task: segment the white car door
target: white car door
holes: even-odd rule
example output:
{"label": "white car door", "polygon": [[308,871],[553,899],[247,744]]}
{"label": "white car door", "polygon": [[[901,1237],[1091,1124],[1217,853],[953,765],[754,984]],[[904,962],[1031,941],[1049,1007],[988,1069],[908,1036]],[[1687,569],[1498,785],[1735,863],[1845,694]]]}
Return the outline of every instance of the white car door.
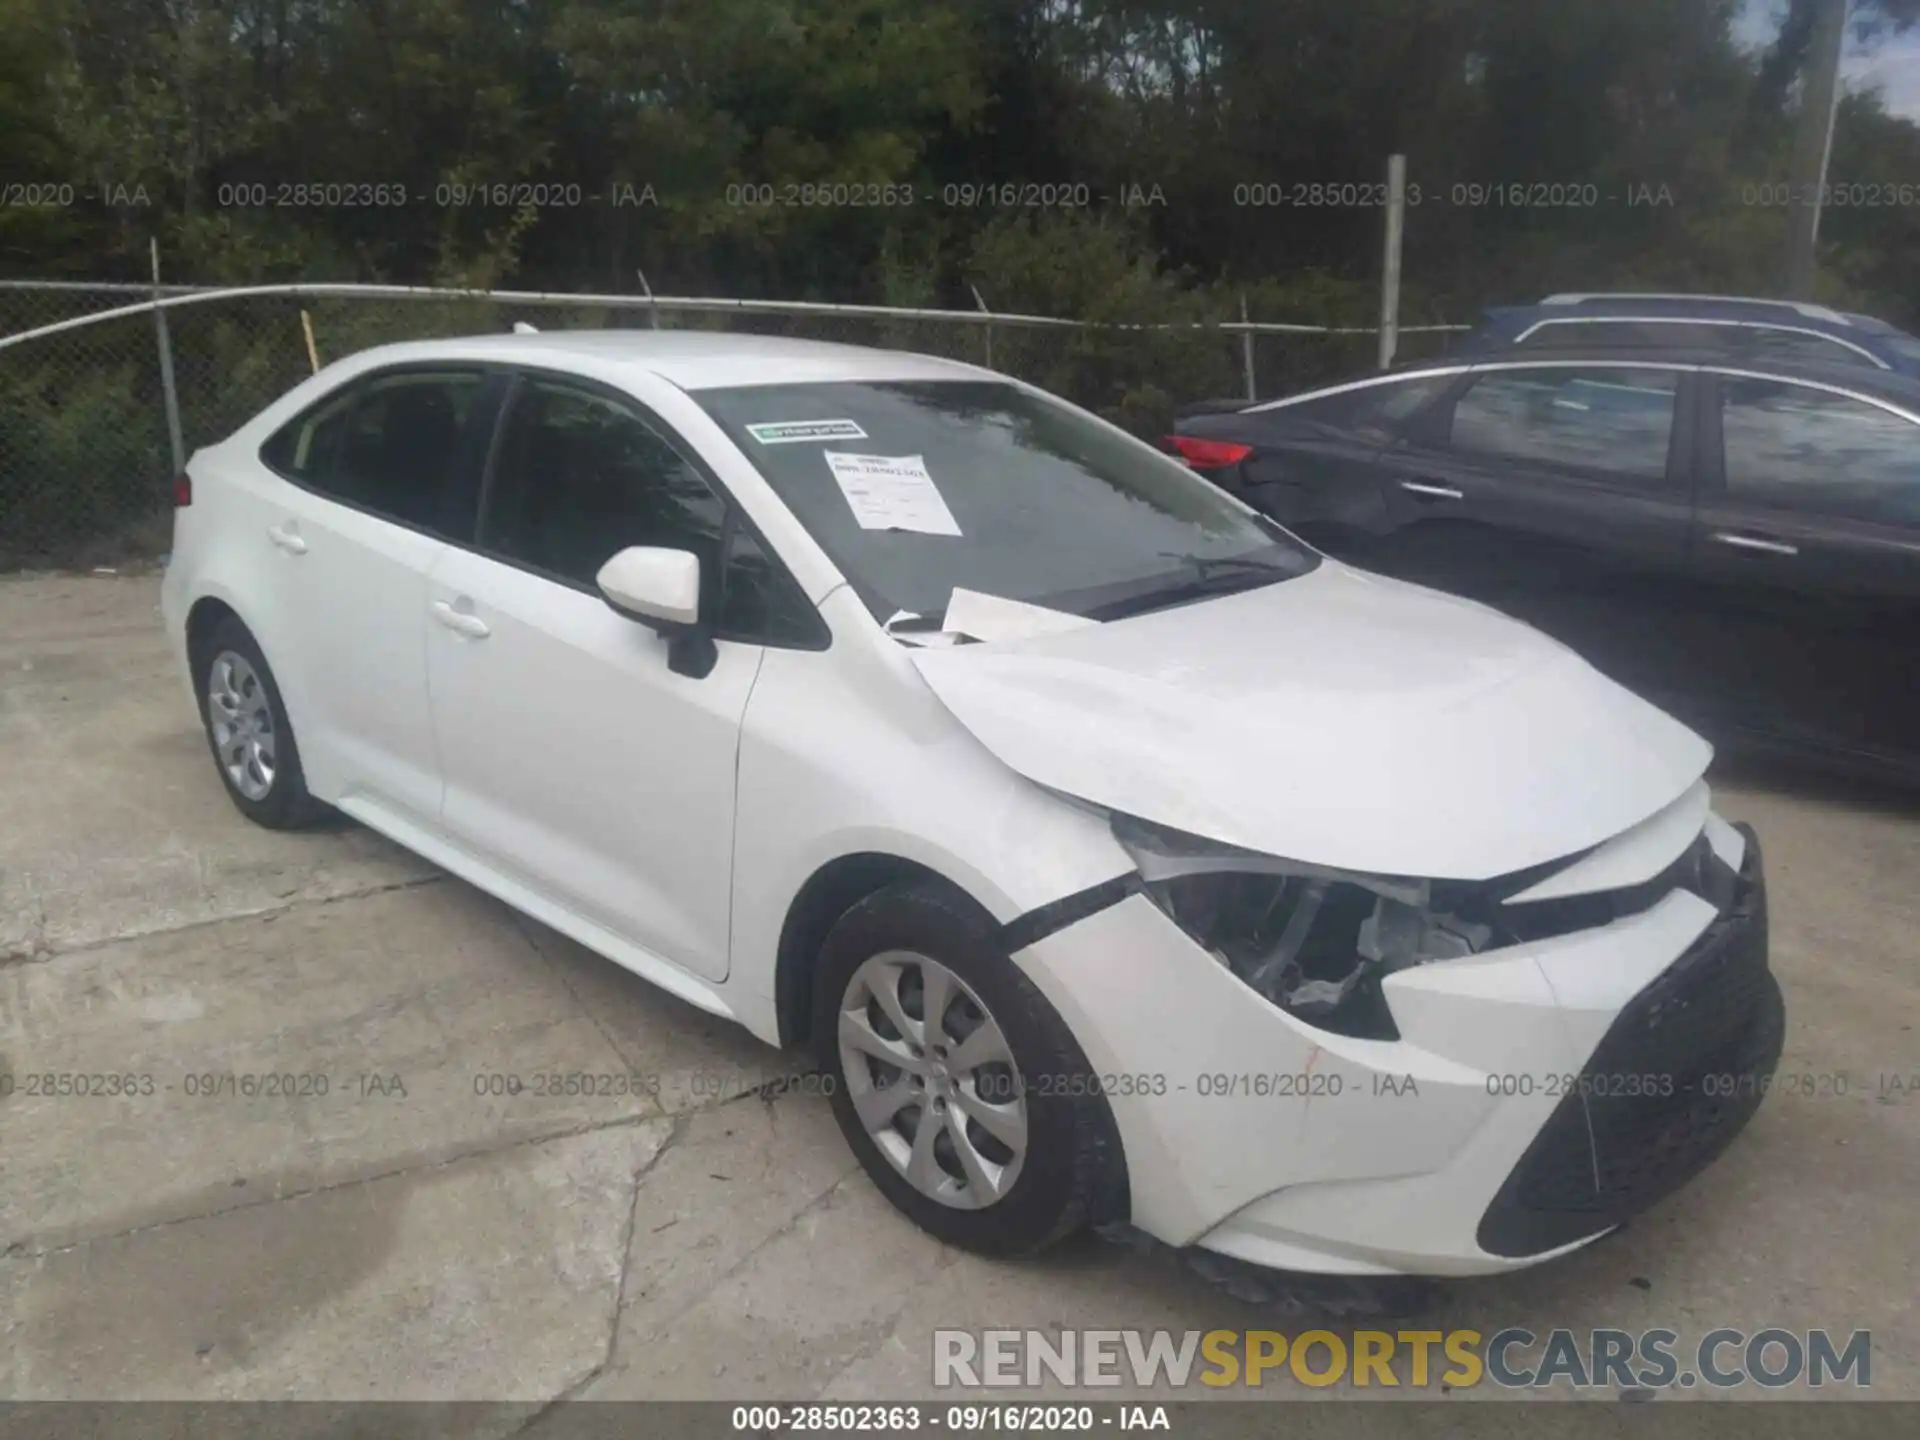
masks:
{"label": "white car door", "polygon": [[353,813],[372,807],[430,824],[439,811],[441,786],[425,672],[426,575],[447,548],[446,536],[468,526],[493,407],[485,372],[440,367],[383,372],[353,383],[280,431],[262,447],[261,461],[281,478],[260,488],[254,505],[258,546],[275,551],[269,569],[277,649],[268,659],[295,687],[302,760],[311,789]]}
{"label": "white car door", "polygon": [[702,618],[717,613],[722,553],[730,547],[729,506],[656,420],[633,401],[583,382],[529,374],[515,385],[493,463],[477,547],[449,549],[429,575],[428,675],[445,786],[441,826],[452,841],[582,918],[688,972],[715,981],[727,976],[736,766],[742,716],[764,652],[761,644],[720,637],[713,669],[696,677],[669,668],[669,644],[648,627],[615,613],[593,586],[600,565],[629,544],[691,549],[702,561]]}

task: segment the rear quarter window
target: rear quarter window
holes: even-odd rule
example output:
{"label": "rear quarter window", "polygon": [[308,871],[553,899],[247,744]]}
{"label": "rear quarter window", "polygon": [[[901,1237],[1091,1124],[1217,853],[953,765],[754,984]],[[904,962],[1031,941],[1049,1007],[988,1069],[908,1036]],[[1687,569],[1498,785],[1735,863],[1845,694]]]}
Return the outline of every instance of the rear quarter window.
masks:
{"label": "rear quarter window", "polygon": [[1311,430],[1323,428],[1389,439],[1439,397],[1456,381],[1456,374],[1416,375],[1362,386],[1260,412],[1260,417],[1276,428]]}

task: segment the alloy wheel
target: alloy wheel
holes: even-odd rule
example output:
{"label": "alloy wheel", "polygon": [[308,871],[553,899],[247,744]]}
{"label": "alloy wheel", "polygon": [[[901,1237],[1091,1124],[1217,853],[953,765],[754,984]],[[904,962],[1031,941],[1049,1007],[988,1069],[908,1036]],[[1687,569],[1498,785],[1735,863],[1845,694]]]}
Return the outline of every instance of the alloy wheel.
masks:
{"label": "alloy wheel", "polygon": [[207,691],[208,713],[213,745],[220,764],[231,783],[247,800],[262,801],[271,792],[275,777],[275,733],[271,706],[265,686],[247,658],[233,651],[223,650],[214,657],[208,673]]}
{"label": "alloy wheel", "polygon": [[1018,1178],[1028,1150],[1028,1119],[1024,1087],[1004,1032],[977,994],[952,970],[927,955],[890,950],[865,960],[850,978],[839,1007],[837,1042],[848,1094],[864,1128],[891,1165],[922,1194],[956,1209],[983,1209],[1006,1196]]}

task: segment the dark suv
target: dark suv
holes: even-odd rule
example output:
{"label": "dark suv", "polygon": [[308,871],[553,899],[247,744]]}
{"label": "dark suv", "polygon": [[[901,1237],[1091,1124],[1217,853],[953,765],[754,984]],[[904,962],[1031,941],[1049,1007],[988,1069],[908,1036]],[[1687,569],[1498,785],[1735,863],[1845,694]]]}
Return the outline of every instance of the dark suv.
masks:
{"label": "dark suv", "polygon": [[1891,371],[1920,376],[1920,340],[1881,320],[1806,303],[1749,298],[1639,294],[1562,294],[1528,305],[1486,310],[1482,324],[1460,345],[1458,354],[1482,355],[1515,350],[1562,349],[1574,346],[1631,350],[1689,349],[1715,351],[1746,362],[1797,361]]}
{"label": "dark suv", "polygon": [[1736,358],[1719,349],[1527,346],[1380,375],[1238,410],[1198,407],[1178,420],[1168,446],[1196,469],[1337,558],[1490,603],[1534,623],[1718,741],[1756,740],[1920,780],[1920,380],[1879,366]]}

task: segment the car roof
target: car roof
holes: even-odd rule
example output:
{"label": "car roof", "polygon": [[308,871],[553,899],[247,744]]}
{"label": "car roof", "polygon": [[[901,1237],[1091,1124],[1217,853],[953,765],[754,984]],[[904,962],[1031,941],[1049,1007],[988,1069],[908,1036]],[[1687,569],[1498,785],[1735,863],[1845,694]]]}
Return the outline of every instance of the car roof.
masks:
{"label": "car roof", "polygon": [[909,352],[781,337],[698,330],[598,329],[483,335],[397,343],[363,351],[352,357],[357,370],[392,364],[460,360],[573,368],[584,361],[597,372],[627,367],[659,377],[685,390],[777,384],[918,380],[1005,378],[966,363]]}

